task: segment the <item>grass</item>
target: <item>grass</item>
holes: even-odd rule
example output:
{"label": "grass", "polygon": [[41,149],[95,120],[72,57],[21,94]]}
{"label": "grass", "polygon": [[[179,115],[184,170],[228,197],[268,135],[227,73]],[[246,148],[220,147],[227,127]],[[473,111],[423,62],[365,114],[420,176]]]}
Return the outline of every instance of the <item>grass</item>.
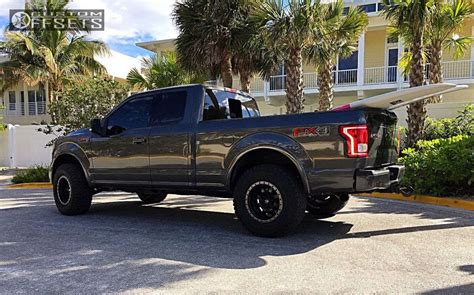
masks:
{"label": "grass", "polygon": [[11,182],[15,184],[25,183],[38,182],[49,182],[48,169],[48,168],[40,166],[36,166],[27,169],[20,172],[12,178]]}

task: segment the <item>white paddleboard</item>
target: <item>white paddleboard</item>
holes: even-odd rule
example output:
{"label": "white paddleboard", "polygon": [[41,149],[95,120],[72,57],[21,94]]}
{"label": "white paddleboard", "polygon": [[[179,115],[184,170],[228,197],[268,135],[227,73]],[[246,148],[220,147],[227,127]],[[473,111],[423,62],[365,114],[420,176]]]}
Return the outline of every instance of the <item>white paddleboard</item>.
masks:
{"label": "white paddleboard", "polygon": [[467,85],[458,85],[450,83],[441,83],[437,84],[427,85],[416,87],[403,89],[359,100],[333,109],[333,110],[337,110],[360,109],[364,108],[387,109],[392,110],[414,102],[434,96],[456,91],[464,89],[468,87]]}

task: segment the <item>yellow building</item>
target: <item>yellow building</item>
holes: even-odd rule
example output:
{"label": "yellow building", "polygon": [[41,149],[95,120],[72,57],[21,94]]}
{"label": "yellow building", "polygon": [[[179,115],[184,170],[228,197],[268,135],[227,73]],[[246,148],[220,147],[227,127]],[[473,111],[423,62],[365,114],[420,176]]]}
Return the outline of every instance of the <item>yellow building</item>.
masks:
{"label": "yellow building", "polygon": [[[29,85],[23,81],[12,87],[7,89],[2,93],[0,93],[0,107],[4,107],[0,111],[3,117],[3,122],[7,124],[13,124],[24,125],[37,124],[50,121],[50,117],[47,112],[48,108],[48,102],[47,98],[48,88],[37,85]],[[140,68],[141,64],[140,60],[120,53],[112,50],[110,56],[103,57],[98,55],[96,58],[107,70],[109,76],[118,81],[126,82],[126,76],[132,68]],[[5,55],[0,55],[0,62],[4,61],[9,58]]]}
{"label": "yellow building", "polygon": [[[395,90],[408,86],[406,79],[397,65],[404,51],[403,43],[388,38],[387,29],[388,24],[384,17],[379,12],[383,5],[376,0],[354,0],[345,2],[349,5],[357,5],[367,12],[369,19],[369,26],[359,39],[358,49],[351,57],[338,61],[334,73],[335,106],[355,100]],[[455,116],[457,111],[468,103],[474,103],[474,44],[463,56],[455,61],[452,51],[445,51],[443,55],[443,67],[444,81],[453,83],[470,85],[468,89],[451,94],[444,95],[444,102],[428,106],[429,115],[433,117],[446,117]],[[285,113],[285,73],[283,65],[279,74],[271,77],[267,82],[255,76],[251,85],[251,93],[257,100],[263,114],[268,115]],[[305,111],[313,111],[317,109],[318,101],[317,77],[314,65],[304,64]],[[175,50],[174,39],[169,39],[149,42],[138,43],[137,46],[159,53]],[[461,36],[474,36],[474,16],[464,22],[462,29],[457,33]],[[239,77],[234,77],[233,88],[239,88]],[[405,114],[404,109],[398,112],[401,118],[400,122],[404,122]]]}

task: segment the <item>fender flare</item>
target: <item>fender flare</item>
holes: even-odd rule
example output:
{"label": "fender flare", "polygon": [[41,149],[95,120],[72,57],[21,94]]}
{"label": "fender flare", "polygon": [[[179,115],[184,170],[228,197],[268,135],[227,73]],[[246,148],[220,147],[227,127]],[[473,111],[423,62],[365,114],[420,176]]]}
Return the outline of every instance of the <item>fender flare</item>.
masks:
{"label": "fender flare", "polygon": [[267,132],[263,133],[255,133],[241,139],[233,145],[224,162],[224,166],[226,167],[227,174],[226,178],[227,186],[230,187],[232,175],[237,164],[246,154],[261,149],[269,149],[278,152],[290,160],[295,166],[301,178],[305,190],[309,193],[310,189],[306,168],[311,167],[312,161],[302,146],[295,140],[285,135],[271,132]]}
{"label": "fender flare", "polygon": [[84,151],[80,146],[75,143],[71,142],[64,142],[59,145],[54,149],[52,162],[50,168],[50,179],[51,181],[56,168],[57,161],[65,156],[70,156],[74,158],[78,162],[82,169],[87,181],[90,186],[91,182],[89,170],[90,166],[90,162],[86,155]]}

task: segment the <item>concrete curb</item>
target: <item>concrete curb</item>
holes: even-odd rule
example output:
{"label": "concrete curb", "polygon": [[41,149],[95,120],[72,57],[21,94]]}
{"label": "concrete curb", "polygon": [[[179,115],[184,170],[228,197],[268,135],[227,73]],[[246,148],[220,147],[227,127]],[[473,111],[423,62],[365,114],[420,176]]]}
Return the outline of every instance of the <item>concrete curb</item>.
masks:
{"label": "concrete curb", "polygon": [[373,192],[375,193],[362,194],[358,194],[354,196],[380,198],[414,202],[448,207],[466,210],[474,211],[474,201],[468,200],[457,199],[448,197],[436,197],[424,195],[413,195],[406,197],[400,194],[387,193],[383,193]]}
{"label": "concrete curb", "polygon": [[47,189],[52,189],[53,187],[51,183],[41,182],[37,182],[39,183],[26,183],[7,185],[2,187],[2,188],[15,189],[44,189],[49,188]]}

